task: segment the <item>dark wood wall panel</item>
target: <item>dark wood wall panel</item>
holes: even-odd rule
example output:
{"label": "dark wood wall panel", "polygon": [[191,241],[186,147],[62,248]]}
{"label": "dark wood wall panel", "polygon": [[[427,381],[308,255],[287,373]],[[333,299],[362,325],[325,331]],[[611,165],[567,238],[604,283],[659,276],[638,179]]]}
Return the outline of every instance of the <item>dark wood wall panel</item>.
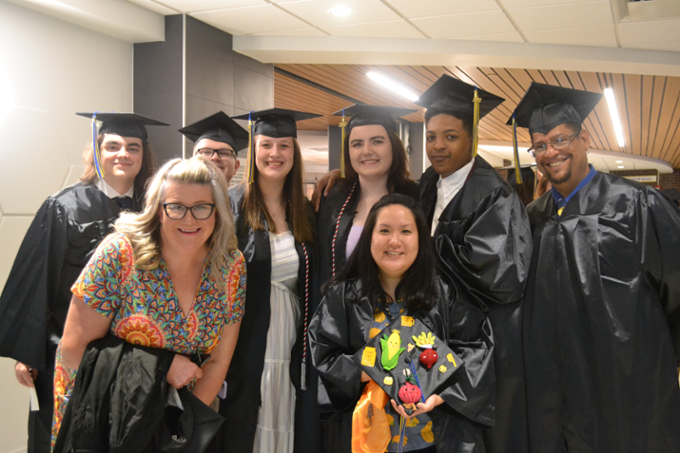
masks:
{"label": "dark wood wall panel", "polygon": [[[505,98],[505,102],[480,121],[480,140],[512,141],[511,127],[505,124],[532,81],[571,88],[600,92],[610,86],[615,92],[626,146],[619,147],[606,101],[602,100],[584,122],[584,127],[590,132],[594,148],[663,159],[680,169],[680,78],[609,73],[480,67],[438,66],[312,65],[288,65],[278,67],[334,91],[362,102],[370,104],[418,108],[417,112],[404,118],[415,123],[423,120],[423,109],[380,88],[365,75],[369,71],[380,72],[411,88],[419,95],[443,74],[447,74]],[[330,116],[331,112],[350,104],[346,100],[278,74],[275,78],[275,96],[276,106],[324,113],[325,117],[304,123],[305,128],[324,129],[329,125],[338,125],[339,118]],[[518,141],[530,143],[530,136],[526,130],[518,128]]]}

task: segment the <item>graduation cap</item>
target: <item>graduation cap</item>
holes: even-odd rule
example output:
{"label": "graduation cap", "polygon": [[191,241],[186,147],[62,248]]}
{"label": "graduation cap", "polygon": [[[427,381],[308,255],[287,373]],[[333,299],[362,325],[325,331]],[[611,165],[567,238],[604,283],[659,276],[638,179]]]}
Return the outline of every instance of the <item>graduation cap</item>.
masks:
{"label": "graduation cap", "polygon": [[536,132],[546,134],[555,127],[561,124],[569,123],[581,125],[602,97],[602,94],[532,82],[507,124],[511,125],[514,119],[517,126],[528,128],[531,135]]}
{"label": "graduation cap", "polygon": [[[381,106],[365,104],[354,104],[333,113],[334,116],[343,116],[340,125],[342,131],[341,158],[341,177],[345,178],[345,166],[344,147],[346,135],[350,134],[352,129],[355,127],[371,125],[382,125],[387,131],[398,132],[398,127],[396,119],[418,110],[414,109],[386,106]],[[348,123],[344,120],[346,115],[352,116]]]}
{"label": "graduation cap", "polygon": [[404,406],[406,413],[411,414],[416,408],[416,403],[425,401],[460,368],[463,363],[462,359],[451,350],[444,341],[440,339],[419,319],[402,314],[352,356],[352,360],[364,371],[393,399]]}
{"label": "graduation cap", "polygon": [[237,153],[248,145],[248,132],[242,127],[222,111],[221,111],[194,123],[186,126],[178,131],[193,142],[197,143],[204,139],[207,139],[227,144]]}
{"label": "graduation cap", "polygon": [[259,111],[252,111],[246,114],[232,117],[235,119],[248,120],[249,140],[246,170],[248,173],[246,177],[249,183],[253,183],[254,167],[254,159],[252,155],[252,137],[260,135],[276,138],[290,137],[297,138],[297,123],[295,122],[320,117],[323,115],[318,114],[278,108],[273,108]]}
{"label": "graduation cap", "polygon": [[[135,113],[97,112],[89,113],[81,112],[77,112],[76,115],[93,119],[92,120],[94,160],[96,170],[99,178],[104,178],[104,172],[100,164],[100,155],[97,137],[100,134],[115,134],[124,137],[132,137],[141,139],[144,143],[148,141],[148,135],[145,126],[168,126],[169,124],[146,117]],[[97,121],[101,121],[101,126],[97,127]]]}
{"label": "graduation cap", "polygon": [[477,156],[478,140],[478,128],[479,120],[503,103],[505,99],[477,87],[461,81],[448,75],[444,74],[419,97],[415,104],[420,105],[431,111],[444,113],[451,112],[460,112],[468,117],[472,118],[473,129],[472,140],[472,155]]}

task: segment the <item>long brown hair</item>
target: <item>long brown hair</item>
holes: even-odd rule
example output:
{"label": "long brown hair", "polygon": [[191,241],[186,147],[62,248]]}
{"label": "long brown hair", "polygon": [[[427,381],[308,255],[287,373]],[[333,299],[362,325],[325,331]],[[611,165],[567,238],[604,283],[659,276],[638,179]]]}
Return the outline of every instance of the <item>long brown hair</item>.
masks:
{"label": "long brown hair", "polygon": [[[308,216],[308,207],[309,201],[303,192],[304,172],[301,151],[297,140],[291,136],[294,144],[294,157],[293,166],[284,180],[283,194],[287,201],[286,214],[296,241],[300,243],[313,241],[314,235],[312,224]],[[259,185],[259,171],[256,165],[252,165],[253,171],[253,183],[249,185],[248,178],[244,178],[241,184],[244,186],[244,201],[243,208],[245,221],[254,231],[263,230],[262,215],[271,229],[274,225],[273,219],[267,209]],[[253,145],[253,150],[250,154],[250,159],[254,159],[257,148],[257,140]]]}
{"label": "long brown hair", "polygon": [[[389,170],[387,182],[387,188],[388,192],[402,192],[406,190],[410,181],[410,174],[407,163],[406,151],[399,137],[391,130],[385,129],[391,145],[392,153],[392,163]],[[352,166],[349,154],[349,143],[351,132],[345,135],[344,149],[345,173],[347,179],[358,179],[358,175]]]}
{"label": "long brown hair", "polygon": [[[149,143],[143,141],[142,155],[143,155],[141,168],[134,181],[134,189],[136,197],[142,197],[144,193],[146,182],[154,173],[157,165],[154,151]],[[83,161],[85,165],[85,169],[80,177],[80,181],[84,184],[93,184],[98,178],[94,162],[94,158],[93,145],[90,143],[83,152]],[[97,140],[100,147],[106,134],[99,134]]]}

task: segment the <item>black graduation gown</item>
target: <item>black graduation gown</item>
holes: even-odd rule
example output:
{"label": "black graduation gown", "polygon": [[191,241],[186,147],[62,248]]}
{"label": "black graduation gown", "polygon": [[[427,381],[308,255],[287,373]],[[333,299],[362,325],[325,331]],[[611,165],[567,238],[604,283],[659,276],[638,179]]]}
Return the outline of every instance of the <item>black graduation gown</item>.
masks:
{"label": "black graduation gown", "polygon": [[[238,453],[252,453],[261,398],[260,389],[266,343],[266,335],[270,322],[271,256],[268,230],[266,224],[264,231],[254,231],[246,225],[242,212],[243,186],[236,186],[229,191],[240,250],[246,259],[247,277],[245,311],[241,324],[237,345],[227,375],[227,396],[220,406],[220,412],[225,418],[222,437],[226,451]],[[290,372],[292,382],[296,389],[295,434],[295,452],[319,452],[319,420],[316,408],[318,377],[311,364],[307,347],[303,344],[305,319],[310,320],[315,308],[312,288],[314,281],[313,259],[314,251],[312,244],[295,242],[300,262],[298,278],[302,322],[299,327],[298,338],[293,348]],[[306,354],[306,390],[301,389],[302,354]],[[307,203],[311,220],[314,216],[311,203]]]}
{"label": "black graduation gown", "polygon": [[[312,357],[332,403],[340,417],[345,418],[350,426],[353,412],[363,390],[360,369],[350,357],[366,344],[373,321],[373,316],[377,301],[371,297],[359,298],[361,285],[359,281],[353,280],[333,285],[329,288],[310,324],[310,338]],[[441,283],[439,294],[432,295],[436,302],[430,311],[421,310],[414,314],[440,338],[448,338],[448,344],[461,358],[466,363],[438,393],[446,402],[428,413],[432,421],[436,447],[439,453],[484,452],[482,436],[482,425],[491,423],[484,410],[486,398],[468,385],[466,381],[474,381],[481,365],[489,357],[488,338],[481,338],[476,341],[464,341],[458,337],[458,331],[451,329],[452,317],[457,318],[458,306],[456,300],[452,301],[446,286]],[[351,430],[348,439],[343,439],[345,444],[351,440]]]}
{"label": "black graduation gown", "polygon": [[531,447],[533,452],[612,453],[667,453],[680,451],[680,394],[676,370],[680,347],[680,212],[657,190],[614,176],[598,172],[567,204],[558,218],[550,191],[528,206],[534,237],[534,251],[527,288],[524,315],[524,338]]}
{"label": "black graduation gown", "polygon": [[[316,243],[319,268],[319,284],[323,285],[342,269],[346,260],[346,251],[347,241],[360,196],[360,186],[357,179],[343,179],[336,184],[327,197],[322,198],[317,218]],[[397,192],[411,197],[417,201],[419,192],[418,183],[410,182],[404,191]]]}
{"label": "black graduation gown", "polygon": [[[531,232],[525,208],[514,191],[482,157],[476,156],[468,179],[442,212],[434,237],[442,271],[462,296],[485,311],[491,323],[494,341],[495,383],[487,383],[496,386],[495,426],[485,431],[485,442],[488,451],[495,453],[527,452],[527,421],[522,346],[522,300],[532,252]],[[431,166],[421,178],[421,206],[431,226],[436,203],[438,175]]]}
{"label": "black graduation gown", "polygon": [[[57,346],[61,338],[66,317],[72,295],[70,289],[101,240],[112,231],[112,225],[120,213],[119,206],[94,185],[77,183],[60,191],[46,200],[37,213],[21,245],[0,298],[0,356],[10,357],[39,370],[36,388],[39,397],[40,411],[30,413],[29,451],[49,452],[53,400],[52,394],[54,359]],[[138,198],[133,201],[133,210],[140,210],[142,200]]]}

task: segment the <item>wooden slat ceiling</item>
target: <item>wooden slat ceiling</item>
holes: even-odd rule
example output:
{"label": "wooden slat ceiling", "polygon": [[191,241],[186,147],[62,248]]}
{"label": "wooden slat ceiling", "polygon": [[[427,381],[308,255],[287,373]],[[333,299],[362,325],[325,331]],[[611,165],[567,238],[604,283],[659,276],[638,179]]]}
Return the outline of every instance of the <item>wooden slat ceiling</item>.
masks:
{"label": "wooden slat ceiling", "polygon": [[[593,146],[599,149],[651,157],[667,161],[675,168],[680,168],[680,78],[674,77],[586,72],[496,68],[465,67],[326,65],[275,65],[280,69],[353,99],[369,104],[418,108],[409,101],[400,99],[374,84],[365,74],[369,71],[378,71],[398,80],[420,94],[443,74],[448,74],[505,98],[505,102],[480,121],[480,140],[511,141],[511,128],[505,124],[526,90],[532,81],[571,88],[582,89],[601,93],[605,87],[613,87],[617,99],[626,143],[622,149],[618,146],[605,99],[600,102],[584,123],[593,138]],[[302,123],[300,129],[325,130],[328,125],[337,125],[341,119],[330,114],[352,103],[352,102],[276,72],[274,82],[275,106],[324,114],[324,117]],[[423,122],[422,110],[403,118],[413,122]],[[530,142],[529,136],[525,129],[518,129],[518,141]]]}

